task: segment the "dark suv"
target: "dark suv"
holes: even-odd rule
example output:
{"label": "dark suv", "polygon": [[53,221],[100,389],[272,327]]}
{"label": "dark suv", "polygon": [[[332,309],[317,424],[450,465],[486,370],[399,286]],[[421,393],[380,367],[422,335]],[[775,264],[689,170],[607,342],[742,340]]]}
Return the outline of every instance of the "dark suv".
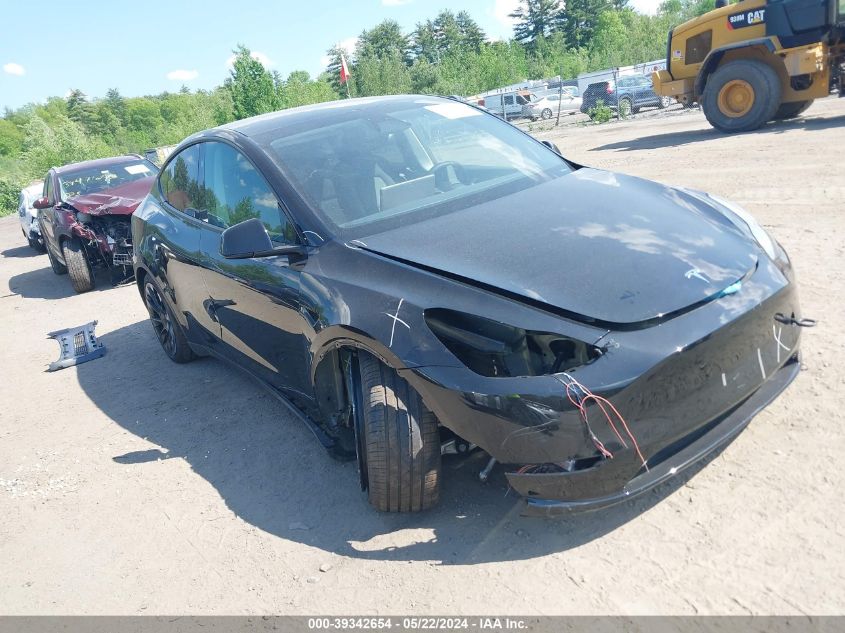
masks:
{"label": "dark suv", "polygon": [[584,93],[581,112],[588,114],[600,101],[613,110],[619,109],[622,115],[635,114],[645,107],[665,108],[671,103],[670,99],[660,96],[654,91],[651,79],[644,75],[635,75],[620,78],[616,83],[612,80],[599,82],[589,85]]}

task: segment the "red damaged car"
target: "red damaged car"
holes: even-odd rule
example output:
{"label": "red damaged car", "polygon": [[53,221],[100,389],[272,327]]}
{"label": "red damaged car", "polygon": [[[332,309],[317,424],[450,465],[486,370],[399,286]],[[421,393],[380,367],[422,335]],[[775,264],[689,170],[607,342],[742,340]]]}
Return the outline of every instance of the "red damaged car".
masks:
{"label": "red damaged car", "polygon": [[38,210],[39,223],[52,269],[57,274],[69,274],[74,290],[80,293],[91,290],[95,287],[94,268],[104,267],[110,270],[113,284],[132,277],[132,247],[130,227],[130,216],[149,192],[158,170],[151,162],[137,155],[124,156],[81,162],[51,169],[45,178],[43,196],[33,204]]}

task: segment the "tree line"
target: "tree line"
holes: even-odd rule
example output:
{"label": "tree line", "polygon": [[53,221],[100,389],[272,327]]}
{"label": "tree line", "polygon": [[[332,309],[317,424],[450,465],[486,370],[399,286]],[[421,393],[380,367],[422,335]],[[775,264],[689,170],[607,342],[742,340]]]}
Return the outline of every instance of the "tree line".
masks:
{"label": "tree line", "polygon": [[[406,33],[395,20],[385,20],[360,34],[352,51],[336,46],[327,51],[328,66],[316,79],[300,69],[285,77],[264,67],[245,46],[238,46],[230,73],[221,86],[210,90],[191,90],[128,98],[113,88],[100,98],[90,98],[80,90],[13,110],[7,108],[0,120],[0,215],[12,212],[17,205],[17,194],[22,184],[42,177],[50,167],[88,159],[126,153],[138,153],[148,148],[176,143],[200,130],[265,112],[341,98],[403,93],[471,95],[520,81],[554,77],[573,78],[583,72],[664,58],[668,28],[713,8],[714,0],[665,0],[655,16],[644,15],[628,7],[628,0],[522,0],[511,16],[515,23],[512,39],[493,42],[468,12],[443,10]],[[345,57],[352,77],[346,85],[340,84],[341,54]]]}

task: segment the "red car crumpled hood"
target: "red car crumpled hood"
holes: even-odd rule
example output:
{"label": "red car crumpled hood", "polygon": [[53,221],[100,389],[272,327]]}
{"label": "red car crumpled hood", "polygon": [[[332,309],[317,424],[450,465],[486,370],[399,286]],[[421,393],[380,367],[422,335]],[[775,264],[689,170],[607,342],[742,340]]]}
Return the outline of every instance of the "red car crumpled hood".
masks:
{"label": "red car crumpled hood", "polygon": [[149,192],[156,177],[151,176],[94,193],[77,196],[66,201],[78,211],[94,215],[128,215],[132,214]]}

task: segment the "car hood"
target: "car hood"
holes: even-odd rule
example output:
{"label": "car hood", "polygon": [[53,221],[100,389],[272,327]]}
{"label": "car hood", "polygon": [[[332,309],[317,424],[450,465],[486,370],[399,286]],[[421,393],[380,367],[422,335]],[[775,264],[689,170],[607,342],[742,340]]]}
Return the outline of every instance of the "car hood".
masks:
{"label": "car hood", "polygon": [[122,185],[92,193],[69,198],[66,202],[77,210],[92,215],[127,215],[132,214],[149,192],[155,179],[154,175],[146,178],[136,180]]}
{"label": "car hood", "polygon": [[761,249],[713,206],[685,192],[642,179],[591,169],[580,169],[570,174],[506,197],[358,240],[366,249],[444,275],[561,312],[567,317],[612,327],[642,327],[658,319],[665,319],[719,296],[755,269]]}

